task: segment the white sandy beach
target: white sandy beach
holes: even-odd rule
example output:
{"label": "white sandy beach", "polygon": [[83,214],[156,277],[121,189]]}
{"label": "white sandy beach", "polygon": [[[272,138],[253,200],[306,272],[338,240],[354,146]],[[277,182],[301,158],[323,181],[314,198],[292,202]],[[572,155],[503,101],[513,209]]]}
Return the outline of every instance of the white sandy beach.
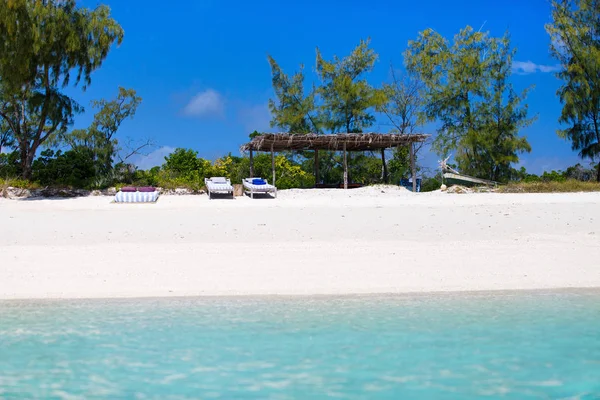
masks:
{"label": "white sandy beach", "polygon": [[0,199],[0,298],[69,298],[218,295],[379,293],[600,287],[600,193],[583,194],[413,194],[403,189],[371,187],[353,190],[283,190],[277,199],[254,199],[245,198],[208,200],[207,196],[162,196],[156,204],[111,204],[111,197],[93,197],[73,199],[15,200]]}

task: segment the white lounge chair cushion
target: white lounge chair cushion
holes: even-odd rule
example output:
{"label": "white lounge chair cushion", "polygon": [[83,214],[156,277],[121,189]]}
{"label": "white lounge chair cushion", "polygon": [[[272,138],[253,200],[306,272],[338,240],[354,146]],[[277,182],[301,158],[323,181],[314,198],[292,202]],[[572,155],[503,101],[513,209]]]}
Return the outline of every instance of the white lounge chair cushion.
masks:
{"label": "white lounge chair cushion", "polygon": [[222,183],[215,183],[209,180],[207,182],[206,180],[206,185],[209,191],[216,191],[233,192],[233,186],[230,184],[226,182]]}
{"label": "white lounge chair cushion", "polygon": [[208,180],[211,181],[213,183],[226,183],[228,182],[226,178],[224,177],[212,177]]}
{"label": "white lounge chair cushion", "polygon": [[252,183],[252,179],[261,179],[259,178],[252,178],[250,179],[245,179],[243,180],[243,184],[245,187],[254,191],[264,191],[262,192],[275,191],[276,189],[274,185],[268,184],[256,185]]}

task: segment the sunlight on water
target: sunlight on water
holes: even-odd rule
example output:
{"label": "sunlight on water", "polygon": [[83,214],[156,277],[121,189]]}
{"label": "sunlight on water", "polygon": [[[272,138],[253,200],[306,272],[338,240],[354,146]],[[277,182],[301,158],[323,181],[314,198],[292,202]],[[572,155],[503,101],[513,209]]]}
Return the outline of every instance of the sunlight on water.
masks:
{"label": "sunlight on water", "polygon": [[53,301],[0,301],[0,398],[61,398],[66,399],[113,398],[159,399],[211,398],[263,398],[284,399],[307,398],[433,399],[504,398],[547,398],[600,399],[600,292],[591,290],[571,291],[506,293],[282,298],[274,297]]}

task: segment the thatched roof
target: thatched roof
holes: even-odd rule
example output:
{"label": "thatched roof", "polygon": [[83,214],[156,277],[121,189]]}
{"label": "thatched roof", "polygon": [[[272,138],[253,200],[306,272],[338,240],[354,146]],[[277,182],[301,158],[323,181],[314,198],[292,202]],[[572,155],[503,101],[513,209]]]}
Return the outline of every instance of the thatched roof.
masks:
{"label": "thatched roof", "polygon": [[339,151],[343,150],[345,142],[347,151],[363,151],[392,148],[401,146],[405,146],[411,143],[424,141],[431,135],[421,134],[392,134],[370,133],[343,133],[323,135],[313,134],[271,133],[267,133],[255,137],[248,143],[244,144],[240,150],[243,152],[251,150],[256,151],[273,151],[277,152],[281,151],[302,150],[326,150]]}

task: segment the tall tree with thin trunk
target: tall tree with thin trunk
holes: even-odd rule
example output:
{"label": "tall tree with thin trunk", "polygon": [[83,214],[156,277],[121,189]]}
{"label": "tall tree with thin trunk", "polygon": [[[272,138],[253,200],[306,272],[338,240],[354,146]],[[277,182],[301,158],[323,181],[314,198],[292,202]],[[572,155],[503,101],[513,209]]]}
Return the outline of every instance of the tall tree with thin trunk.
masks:
{"label": "tall tree with thin trunk", "polygon": [[101,99],[92,101],[92,107],[98,110],[90,127],[86,129],[75,130],[64,136],[64,140],[75,150],[82,148],[91,150],[95,162],[98,168],[97,175],[104,175],[108,173],[112,170],[114,160],[119,150],[119,142],[116,135],[122,123],[127,119],[133,118],[142,100],[136,93],[135,89],[126,89],[119,86],[119,92],[116,98],[112,100]]}
{"label": "tall tree with thin trunk", "polygon": [[114,42],[120,43],[123,37],[123,29],[110,15],[110,9],[102,5],[93,10],[77,7],[75,0],[0,0],[0,116],[9,126],[19,151],[23,178],[28,179],[31,175],[32,163],[39,146],[64,134],[72,123],[74,115],[82,109],[72,98],[60,91],[73,81],[71,74],[75,75],[74,86],[82,82],[84,90],[91,82],[91,73],[101,66]]}
{"label": "tall tree with thin trunk", "polygon": [[305,95],[303,66],[300,67],[300,71],[289,77],[281,68],[273,57],[268,56],[268,60],[271,68],[273,89],[277,99],[270,99],[268,105],[272,116],[271,123],[271,127],[278,127],[286,132],[299,133],[319,132],[319,125],[316,114],[314,89],[309,93]]}
{"label": "tall tree with thin trunk", "polygon": [[[422,81],[413,75],[407,74],[402,76],[398,76],[392,64],[390,68],[391,83],[387,83],[382,86],[382,90],[385,95],[387,101],[385,103],[378,105],[377,110],[385,115],[391,124],[393,133],[406,134],[411,134],[415,133],[416,128],[423,125],[424,97],[426,88]],[[409,147],[399,147],[394,150],[393,157],[390,161],[390,171],[399,179],[408,175],[416,175],[416,167],[413,171],[411,160]],[[416,161],[419,152],[425,144],[425,142],[414,143],[409,144],[413,147],[413,155]]]}
{"label": "tall tree with thin trunk", "polygon": [[554,0],[552,4],[552,22],[546,25],[546,29],[551,38],[550,50],[553,55],[561,64],[561,69],[556,75],[564,82],[557,92],[563,105],[562,112],[558,122],[568,126],[564,129],[558,130],[558,135],[571,141],[573,149],[579,151],[580,157],[589,159],[598,163],[597,181],[600,182],[600,0]]}
{"label": "tall tree with thin trunk", "polygon": [[321,119],[324,125],[333,133],[341,132],[352,133],[359,133],[374,124],[375,118],[372,112],[374,107],[384,102],[385,97],[381,92],[370,85],[366,78],[366,74],[372,71],[377,60],[378,56],[369,46],[370,40],[361,42],[349,55],[341,59],[335,56],[331,62],[324,59],[319,49],[316,50],[316,69],[322,84],[317,90],[322,100],[321,109]]}
{"label": "tall tree with thin trunk", "polygon": [[[508,180],[502,171],[510,170],[511,164],[517,162],[519,153],[531,151],[527,139],[519,136],[519,130],[532,122],[527,116],[527,107],[520,104],[525,98],[527,91],[517,95],[508,82],[514,51],[510,47],[509,37],[493,38],[487,32],[475,31],[470,27],[466,27],[455,36],[452,43],[431,29],[421,32],[416,40],[409,42],[409,47],[405,54],[405,61],[409,71],[416,74],[425,84],[427,91],[424,115],[427,121],[441,123],[432,146],[443,156],[456,149],[456,160],[462,172],[495,180]],[[496,146],[495,140],[498,136],[502,138],[502,146]]]}

